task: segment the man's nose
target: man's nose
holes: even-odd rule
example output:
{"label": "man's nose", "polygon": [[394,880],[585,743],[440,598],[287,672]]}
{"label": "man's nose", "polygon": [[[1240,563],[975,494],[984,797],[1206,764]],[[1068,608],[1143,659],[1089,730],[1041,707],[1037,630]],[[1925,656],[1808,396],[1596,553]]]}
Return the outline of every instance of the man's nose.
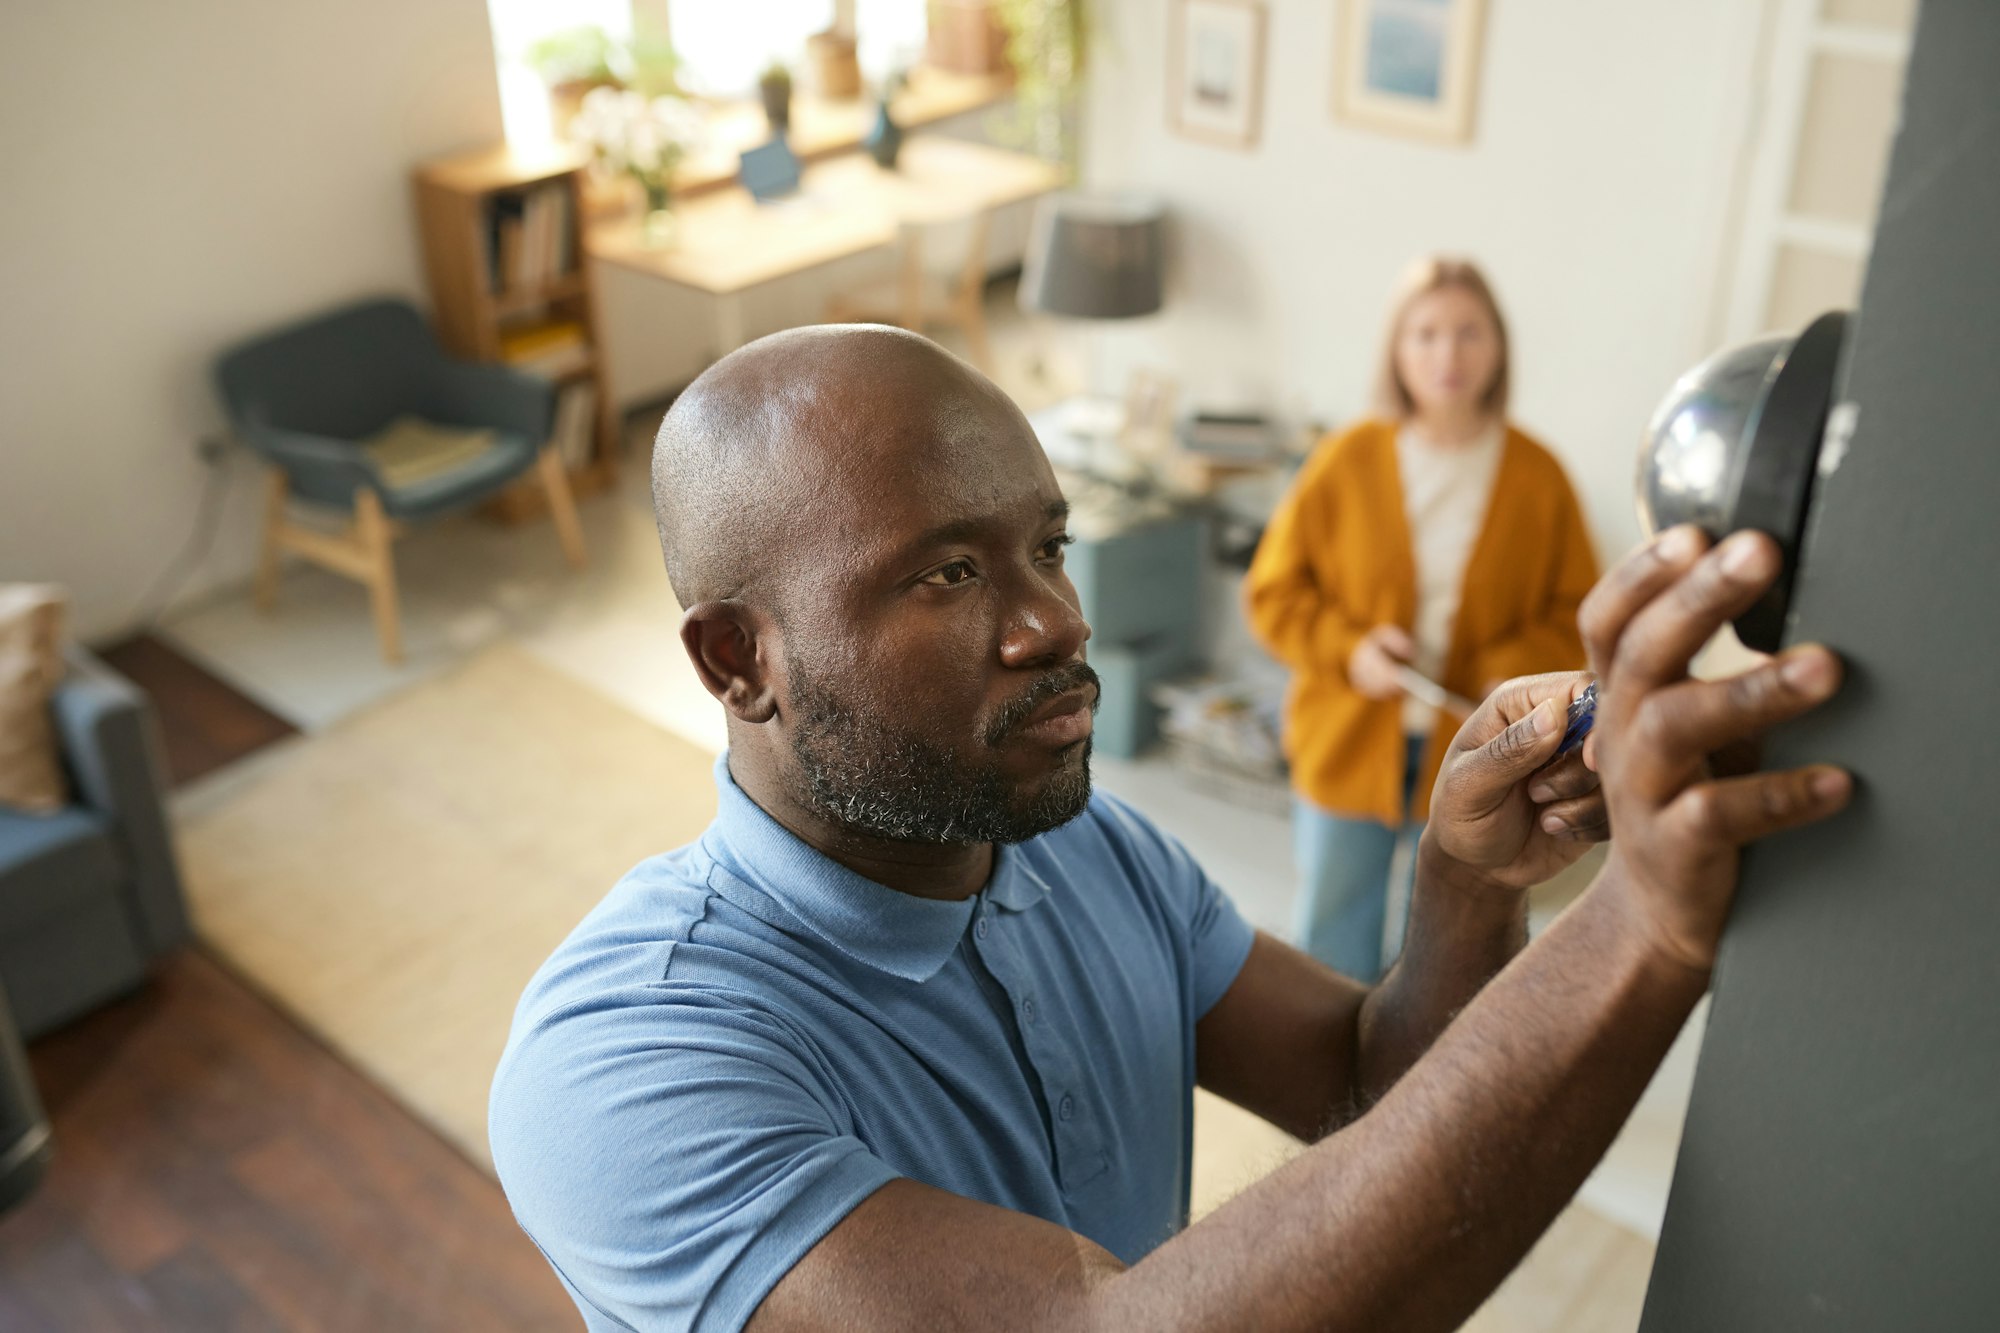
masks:
{"label": "man's nose", "polygon": [[1075,605],[1055,587],[1038,578],[1035,587],[1026,592],[1012,614],[999,647],[1003,664],[1013,669],[1065,663],[1077,657],[1090,634],[1090,628]]}

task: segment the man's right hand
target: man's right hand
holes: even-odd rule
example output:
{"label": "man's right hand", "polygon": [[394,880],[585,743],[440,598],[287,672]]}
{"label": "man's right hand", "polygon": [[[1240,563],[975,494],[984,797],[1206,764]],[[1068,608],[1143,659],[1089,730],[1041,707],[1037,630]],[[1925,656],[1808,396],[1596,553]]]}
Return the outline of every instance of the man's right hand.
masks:
{"label": "man's right hand", "polygon": [[1841,667],[1831,652],[1817,645],[1796,647],[1732,679],[1708,682],[1689,679],[1688,662],[1717,629],[1753,604],[1780,572],[1777,546],[1762,533],[1740,532],[1710,550],[1705,535],[1692,526],[1672,529],[1609,572],[1583,603],[1578,619],[1599,685],[1596,721],[1584,758],[1602,777],[1613,837],[1604,887],[1616,887],[1655,953],[1698,972],[1711,969],[1737,881],[1740,847],[1765,835],[1825,818],[1845,806],[1853,788],[1848,773],[1828,765],[1718,779],[1708,757],[1820,704],[1838,689]]}
{"label": "man's right hand", "polygon": [[1398,668],[1408,664],[1414,656],[1415,644],[1408,632],[1396,625],[1384,623],[1374,627],[1354,646],[1347,664],[1348,678],[1353,687],[1365,697],[1375,700],[1388,700],[1400,697],[1402,690],[1396,674]]}
{"label": "man's right hand", "polygon": [[[950,1194],[907,1178],[890,1181],[847,1214],[768,1293],[752,1327],[764,1331],[842,1328],[1253,1328],[1288,1333],[1333,1327],[1440,1333],[1459,1328],[1556,1217],[1617,1133],[1704,987],[1713,952],[1736,880],[1738,846],[1760,835],[1831,814],[1848,797],[1848,776],[1829,767],[1717,780],[1704,756],[1828,697],[1838,669],[1825,649],[1796,649],[1730,682],[1690,681],[1686,663],[1715,629],[1751,603],[1777,572],[1777,552],[1765,537],[1737,537],[1706,556],[1699,534],[1675,532],[1625,562],[1592,593],[1580,616],[1600,684],[1597,719],[1586,757],[1600,772],[1612,817],[1612,860],[1594,887],[1491,978],[1370,1108],[1131,1265],[1056,1223]],[[1302,1006],[1297,969],[1236,982],[1235,1032],[1262,1027],[1259,1057],[1296,1069],[1323,1062],[1340,1046],[1310,1014],[1315,1005],[1351,1013],[1337,977],[1313,964],[1321,992]],[[1276,944],[1253,949],[1247,969],[1286,961]],[[910,1264],[913,1252],[976,1257],[969,1261]],[[1199,1065],[1213,1071],[1228,1052],[1197,1050]],[[1211,1091],[1241,1092],[1226,1079],[1202,1078]],[[1786,665],[1804,666],[1804,684],[1786,682]],[[1360,1019],[1333,1025],[1358,1041]]]}

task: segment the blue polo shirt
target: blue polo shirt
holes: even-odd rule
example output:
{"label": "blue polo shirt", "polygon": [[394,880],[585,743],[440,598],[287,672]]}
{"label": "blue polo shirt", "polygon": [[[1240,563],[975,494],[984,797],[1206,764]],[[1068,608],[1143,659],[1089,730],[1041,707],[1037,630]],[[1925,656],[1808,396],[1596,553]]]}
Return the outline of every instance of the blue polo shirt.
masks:
{"label": "blue polo shirt", "polygon": [[733,784],[724,757],[716,766],[720,813],[696,844],[642,862],[591,912],[539,971],[523,995],[492,1091],[489,1128],[495,1164],[517,1218],[559,1272],[592,1329],[738,1329],[797,1260],[871,1192],[899,1176],[1060,1223],[1132,1263],[1186,1225],[1197,1021],[1237,977],[1253,931],[1182,847],[1120,801],[1098,792],[1080,818],[1032,841],[999,848],[989,885],[972,900],[933,901],[895,892],[837,865],[786,831]]}

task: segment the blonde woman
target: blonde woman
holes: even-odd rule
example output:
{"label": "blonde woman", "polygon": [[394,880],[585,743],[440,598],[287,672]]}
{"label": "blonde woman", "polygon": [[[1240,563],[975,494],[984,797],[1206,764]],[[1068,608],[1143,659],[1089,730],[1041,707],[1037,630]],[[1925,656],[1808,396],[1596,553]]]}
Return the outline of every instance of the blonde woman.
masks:
{"label": "blonde woman", "polygon": [[[1410,268],[1393,303],[1381,363],[1378,415],[1323,441],[1306,463],[1264,535],[1246,582],[1247,615],[1258,638],[1294,672],[1285,728],[1295,794],[1295,843],[1303,883],[1293,926],[1297,944],[1341,972],[1372,983],[1401,944],[1386,938],[1393,853],[1420,832],[1444,748],[1463,719],[1408,694],[1407,669],[1475,701],[1505,678],[1584,665],[1575,612],[1599,571],[1575,495],[1554,456],[1506,419],[1511,361],[1505,322],[1484,276],[1468,261],[1433,256]],[[1395,887],[1406,902],[1409,876]]]}

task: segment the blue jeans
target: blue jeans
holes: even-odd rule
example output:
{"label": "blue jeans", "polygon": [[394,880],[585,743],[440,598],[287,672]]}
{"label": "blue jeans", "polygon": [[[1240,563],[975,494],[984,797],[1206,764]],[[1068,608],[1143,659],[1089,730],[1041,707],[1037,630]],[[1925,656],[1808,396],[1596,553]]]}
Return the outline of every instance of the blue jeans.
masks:
{"label": "blue jeans", "polygon": [[[1294,913],[1293,938],[1296,945],[1343,974],[1368,984],[1378,980],[1386,962],[1400,953],[1402,930],[1414,876],[1416,839],[1424,824],[1408,820],[1399,828],[1366,819],[1333,815],[1298,797],[1294,810],[1295,854],[1302,882]],[[1391,891],[1390,872],[1399,843],[1407,842],[1411,853],[1394,889],[1398,899],[1396,940],[1385,940]],[[1404,806],[1409,808],[1428,737],[1408,737],[1404,782]]]}

